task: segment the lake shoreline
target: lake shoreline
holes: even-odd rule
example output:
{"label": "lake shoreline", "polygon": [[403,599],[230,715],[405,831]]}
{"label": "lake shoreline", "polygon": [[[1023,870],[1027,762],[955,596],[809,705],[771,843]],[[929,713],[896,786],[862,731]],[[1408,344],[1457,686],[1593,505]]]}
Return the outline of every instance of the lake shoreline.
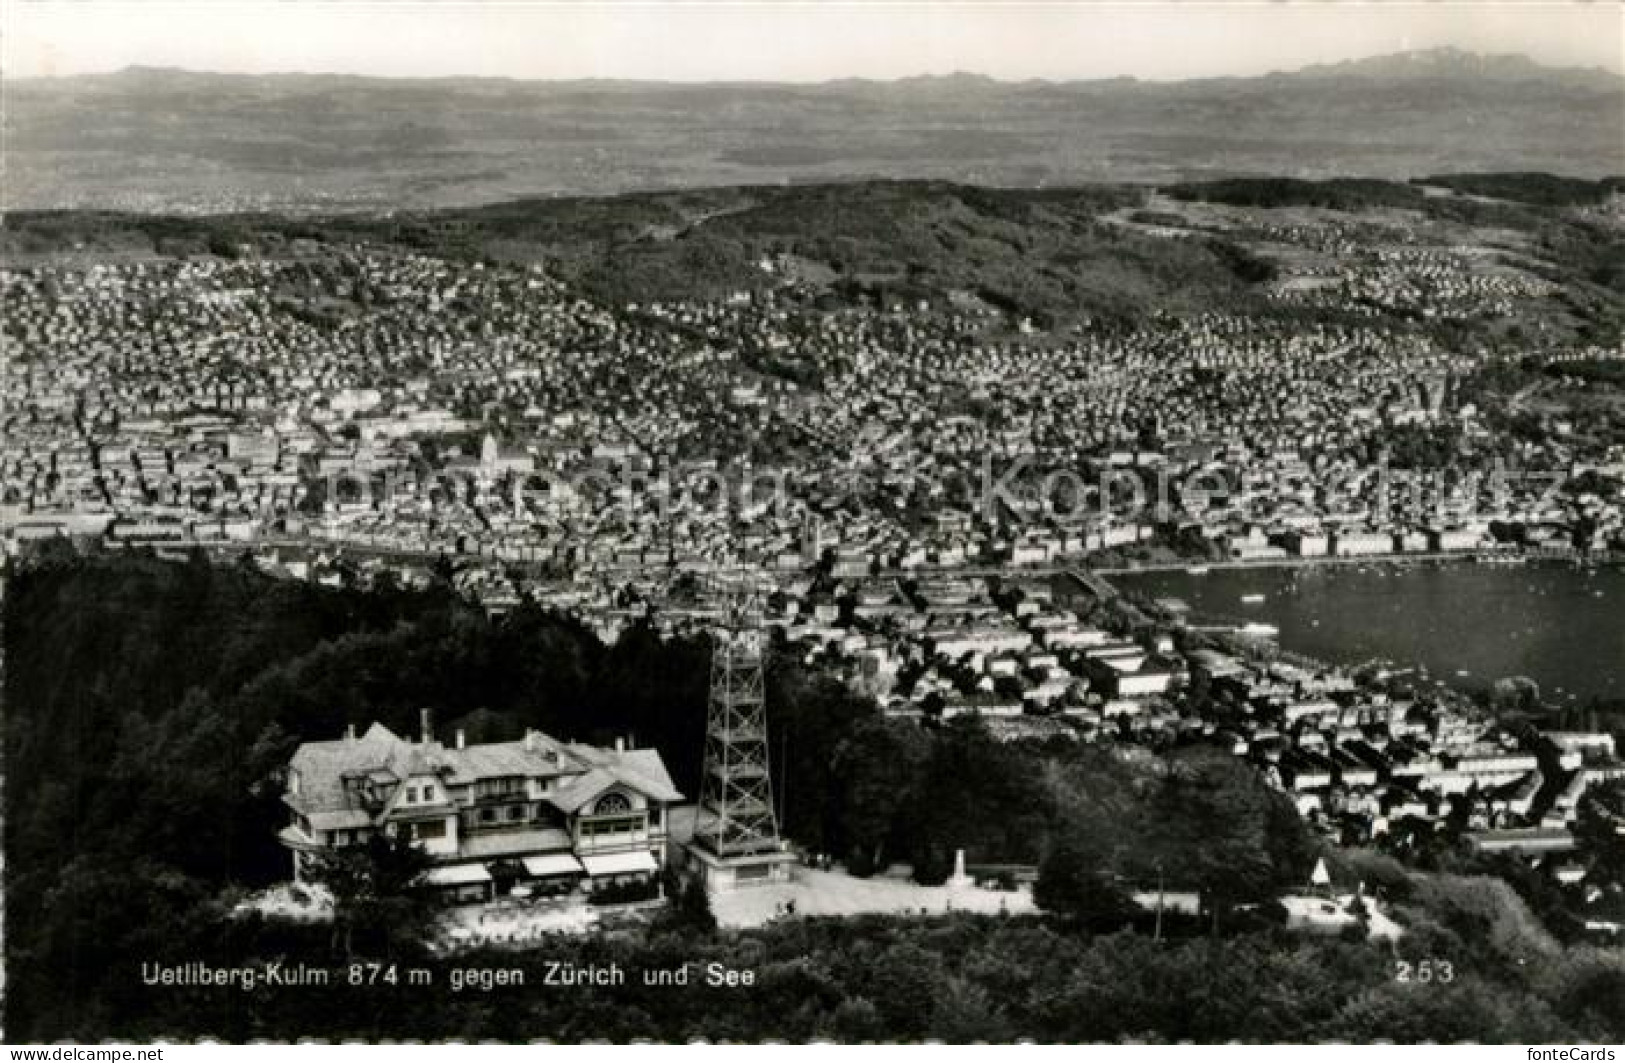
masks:
{"label": "lake shoreline", "polygon": [[1192,625],[1261,622],[1277,629],[1271,641],[1285,651],[1348,669],[1375,660],[1387,661],[1465,693],[1478,693],[1502,677],[1527,676],[1537,681],[1548,700],[1560,705],[1616,698],[1625,691],[1625,614],[1618,607],[1625,594],[1625,571],[1618,567],[1535,562],[1513,565],[1431,562],[1401,565],[1370,557],[1365,565],[1248,565],[1195,574],[1179,569],[1113,575],[1112,585],[1123,592],[1154,599],[1177,599],[1187,607]]}
{"label": "lake shoreline", "polygon": [[1625,556],[1606,554],[1591,556],[1532,555],[1513,551],[1458,551],[1421,553],[1392,553],[1355,556],[1290,557],[1258,560],[1193,560],[1138,565],[1099,567],[1087,566],[1091,572],[1102,577],[1160,573],[1186,573],[1195,576],[1203,574],[1201,570],[1216,571],[1261,570],[1370,565],[1411,566],[1471,565],[1497,568],[1558,567],[1581,569],[1625,568]]}

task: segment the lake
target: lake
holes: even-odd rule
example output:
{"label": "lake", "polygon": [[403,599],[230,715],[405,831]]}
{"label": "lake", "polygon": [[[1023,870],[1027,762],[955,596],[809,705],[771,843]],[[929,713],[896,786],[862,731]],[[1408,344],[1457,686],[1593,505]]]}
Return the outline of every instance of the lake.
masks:
{"label": "lake", "polygon": [[[1192,608],[1192,624],[1258,621],[1277,626],[1281,647],[1324,660],[1353,664],[1377,658],[1426,669],[1431,677],[1464,689],[1481,688],[1503,676],[1524,675],[1536,680],[1548,702],[1582,704],[1594,696],[1625,698],[1625,568],[1581,569],[1558,565],[1494,566],[1454,563],[1405,566],[1380,564],[1213,570],[1201,576],[1182,571],[1109,576],[1109,581],[1127,591],[1181,599]],[[1249,605],[1241,597],[1260,594],[1264,600]]]}

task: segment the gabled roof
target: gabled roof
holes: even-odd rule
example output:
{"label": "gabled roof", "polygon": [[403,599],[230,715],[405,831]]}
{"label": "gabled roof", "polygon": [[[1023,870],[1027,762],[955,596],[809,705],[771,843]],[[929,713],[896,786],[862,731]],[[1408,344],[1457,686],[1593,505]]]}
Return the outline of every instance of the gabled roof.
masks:
{"label": "gabled roof", "polygon": [[289,795],[289,803],[303,813],[334,812],[364,812],[358,800],[345,786],[345,778],[368,779],[386,785],[404,777],[407,762],[415,747],[379,723],[374,723],[361,738],[303,743],[294,754],[289,768],[299,775],[299,793]]}
{"label": "gabled roof", "polygon": [[658,752],[650,748],[617,751],[572,743],[568,750],[580,759],[608,773],[612,778],[654,800],[666,802],[681,800],[682,795],[675,787]]}
{"label": "gabled roof", "polygon": [[365,811],[358,809],[313,812],[308,816],[312,830],[325,831],[365,828],[372,824],[373,817]]}
{"label": "gabled roof", "polygon": [[569,779],[550,797],[551,802],[562,811],[572,814],[619,781],[612,773],[600,768],[595,768],[582,775]]}
{"label": "gabled roof", "polygon": [[547,777],[581,772],[587,767],[562,744],[543,734],[532,732],[524,740],[474,745],[459,749],[446,749],[440,752],[437,759],[450,773],[445,780],[452,785],[461,785],[484,779],[520,776]]}
{"label": "gabled roof", "polygon": [[[551,802],[566,813],[574,812],[614,785],[620,784],[656,802],[673,802],[681,799],[656,749],[617,751],[573,743],[568,745],[534,731],[521,740],[448,749],[435,742],[427,745],[406,741],[375,722],[362,737],[301,744],[289,766],[299,776],[299,792],[286,794],[287,804],[311,818],[314,829],[364,825],[382,808],[364,806],[353,787],[356,782],[374,783],[387,799],[389,790],[413,776],[436,775],[448,786],[467,785],[485,779],[512,777],[561,778]],[[429,811],[427,806],[404,811]]]}

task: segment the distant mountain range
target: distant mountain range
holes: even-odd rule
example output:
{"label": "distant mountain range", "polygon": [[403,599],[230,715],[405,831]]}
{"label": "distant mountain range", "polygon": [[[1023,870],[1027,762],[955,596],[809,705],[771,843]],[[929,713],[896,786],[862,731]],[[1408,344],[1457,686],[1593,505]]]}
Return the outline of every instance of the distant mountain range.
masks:
{"label": "distant mountain range", "polygon": [[184,211],[381,209],[462,205],[526,196],[727,185],[906,177],[1025,187],[1104,182],[1163,182],[1245,175],[1406,177],[1442,172],[1536,170],[1591,178],[1625,172],[1625,77],[1601,69],[1550,69],[1520,55],[1488,56],[1439,48],[1256,76],[1153,83],[1134,79],[1002,82],[974,74],[812,83],[663,84],[631,81],[524,81],[472,78],[409,80],[319,74],[227,75],[138,67],[111,74],[5,82],[6,208],[89,207]]}
{"label": "distant mountain range", "polygon": [[1331,64],[1313,65],[1296,72],[1299,77],[1344,77],[1382,79],[1492,79],[1517,82],[1532,81],[1565,81],[1577,87],[1619,88],[1621,76],[1601,68],[1556,68],[1544,66],[1526,56],[1516,54],[1488,55],[1445,47],[1433,49],[1404,52]]}

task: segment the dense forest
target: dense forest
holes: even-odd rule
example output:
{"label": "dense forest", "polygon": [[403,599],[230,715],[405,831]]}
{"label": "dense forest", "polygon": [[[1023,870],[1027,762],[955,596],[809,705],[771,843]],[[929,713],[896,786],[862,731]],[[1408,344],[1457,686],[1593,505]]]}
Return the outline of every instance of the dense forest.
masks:
{"label": "dense forest", "polygon": [[1409,183],[1359,178],[1337,178],[1315,181],[1287,178],[1241,178],[1171,185],[1165,190],[1176,199],[1224,203],[1236,206],[1267,207],[1306,206],[1351,211],[1380,207],[1416,209],[1446,217],[1467,217],[1459,212],[1469,208],[1449,197],[1435,201],[1423,190],[1428,187],[1446,189],[1461,196],[1497,200],[1540,207],[1568,207],[1598,204],[1625,188],[1625,178],[1607,178],[1595,181],[1540,173],[1489,173],[1481,174],[1444,174],[1415,179]]}
{"label": "dense forest", "polygon": [[[574,1041],[832,1039],[848,1042],[912,1040],[1167,1041],[1446,1041],[1566,1043],[1619,1040],[1619,965],[1598,950],[1529,955],[1525,939],[1505,937],[1474,911],[1459,908],[1449,914],[1453,925],[1394,955],[1365,943],[1261,929],[1229,935],[1171,934],[1159,942],[1141,928],[1095,933],[1057,925],[1045,917],[955,914],[913,919],[880,916],[792,921],[728,935],[666,925],[639,934],[557,938],[538,951],[462,954],[454,964],[402,953],[392,957],[401,969],[432,970],[432,987],[385,982],[351,987],[343,961],[332,961],[333,985],[259,990],[130,986],[121,995],[118,1029],[127,1035],[230,1038],[339,1037]],[[328,942],[326,930],[241,922],[205,928],[179,918],[156,929],[152,956],[229,964],[248,956],[320,956]],[[624,985],[549,987],[544,981],[550,964],[619,966],[627,973]],[[452,970],[520,970],[523,986],[453,990]],[[1450,981],[1399,981],[1397,963],[1451,962]],[[712,964],[754,974],[754,984],[729,988],[705,984]],[[687,967],[689,986],[645,986],[643,971]],[[107,1030],[110,1024],[79,1013],[56,1029]]]}
{"label": "dense forest", "polygon": [[1413,183],[1448,188],[1458,193],[1547,206],[1567,206],[1597,204],[1604,201],[1612,194],[1625,191],[1625,177],[1610,177],[1595,181],[1536,172],[1518,173],[1448,174],[1416,179]]}
{"label": "dense forest", "polygon": [[[779,649],[769,669],[769,700],[786,832],[809,849],[839,855],[856,874],[906,860],[922,881],[941,881],[960,846],[977,862],[1039,863],[1045,917],[817,920],[722,935],[682,904],[647,931],[550,942],[545,959],[642,969],[712,961],[758,973],[751,988],[452,992],[447,964],[426,958],[408,930],[341,942],[326,929],[226,918],[233,898],[289,874],[273,835],[284,820],[276,774],[297,743],[377,720],[410,735],[422,706],[480,742],[537,727],[564,738],[605,741],[624,733],[661,750],[681,789],[695,793],[709,656],[704,639],[663,639],[639,625],[608,646],[574,621],[528,604],[494,620],[441,586],[424,591],[334,589],[270,578],[251,566],[123,555],[41,562],[12,573],[6,594],[6,1029],[15,1038],[342,1036],[836,1038],[1449,1037],[1551,1041],[1619,1033],[1604,1002],[1625,983],[1618,954],[1560,949],[1513,893],[1488,880],[1435,875],[1424,888],[1388,864],[1350,869],[1410,906],[1416,931],[1401,948],[1455,961],[1460,976],[1449,986],[1396,985],[1387,947],[1286,935],[1271,899],[1284,885],[1302,883],[1319,850],[1290,806],[1243,764],[1205,747],[1129,754],[1073,743],[997,743],[974,721],[930,730],[892,720]],[[141,963],[300,961],[334,969],[371,956],[434,968],[436,985],[274,990],[143,986]],[[1207,897],[1201,918],[1169,919],[1163,943],[1122,902],[1125,888],[1162,878]],[[538,986],[544,960],[535,953],[459,957],[458,966],[518,966]]]}
{"label": "dense forest", "polygon": [[1350,178],[1338,178],[1316,181],[1287,178],[1237,178],[1233,179],[1175,184],[1163,190],[1173,198],[1185,201],[1220,203],[1233,206],[1266,208],[1313,207],[1353,212],[1375,208],[1419,208],[1425,197],[1420,189],[1398,182]]}

